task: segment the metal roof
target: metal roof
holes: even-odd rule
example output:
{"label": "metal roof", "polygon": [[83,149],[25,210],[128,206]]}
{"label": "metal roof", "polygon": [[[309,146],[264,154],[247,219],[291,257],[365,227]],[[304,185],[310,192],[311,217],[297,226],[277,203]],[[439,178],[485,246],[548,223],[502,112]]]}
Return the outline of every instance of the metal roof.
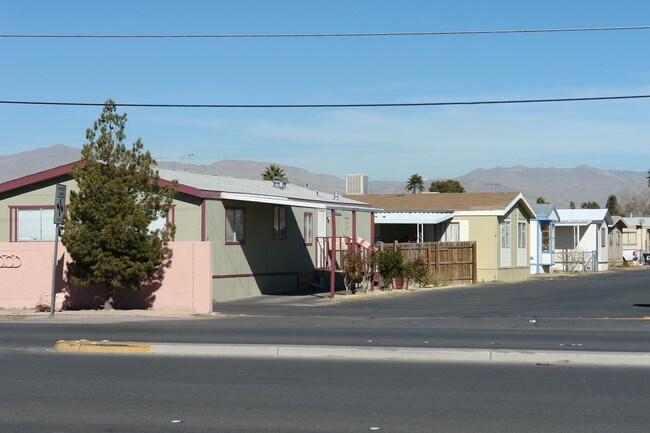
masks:
{"label": "metal roof", "polygon": [[558,220],[559,218],[556,208],[553,204],[539,204],[535,203],[530,205],[536,215],[536,219],[541,220]]}
{"label": "metal roof", "polygon": [[644,226],[650,225],[650,216],[640,216],[638,217],[626,217],[622,218],[629,227]]}
{"label": "metal roof", "polygon": [[450,219],[454,216],[453,212],[380,212],[375,215],[375,223],[380,224],[437,224]]}
{"label": "metal roof", "polygon": [[[596,221],[605,221],[608,225],[612,223],[612,219],[607,209],[557,209],[558,216],[560,217],[560,223],[576,221],[587,221],[591,222]],[[557,224],[560,225],[567,225],[565,224]]]}
{"label": "metal roof", "polygon": [[564,221],[560,221],[555,224],[556,228],[558,226],[587,226],[591,224],[592,224],[593,220],[566,220]]}
{"label": "metal roof", "polygon": [[288,183],[282,188],[278,188],[270,181],[238,178],[203,174],[164,169],[158,169],[160,178],[170,181],[177,180],[180,184],[203,191],[218,192],[221,199],[225,199],[289,205],[316,208],[339,209],[358,209],[367,211],[380,210],[372,208],[365,203],[347,198],[342,195],[337,195],[321,191],[312,190]]}

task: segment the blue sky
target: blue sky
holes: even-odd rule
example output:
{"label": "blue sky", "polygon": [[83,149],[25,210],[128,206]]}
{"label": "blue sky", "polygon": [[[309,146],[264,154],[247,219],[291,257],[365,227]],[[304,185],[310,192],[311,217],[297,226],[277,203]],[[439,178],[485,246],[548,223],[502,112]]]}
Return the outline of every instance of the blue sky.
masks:
{"label": "blue sky", "polygon": [[[633,31],[406,37],[225,39],[0,39],[0,100],[102,102],[109,98],[125,103],[290,104],[333,104],[585,97],[591,96],[650,94],[650,30]],[[416,171],[426,178],[458,177],[474,169],[501,166],[573,167],[585,164],[607,169],[646,171],[650,166],[650,98],[641,100],[488,106],[380,108],[258,109],[202,109],[122,108],[128,115],[127,133],[129,142],[139,137],[157,159],[179,161],[187,152],[195,155],[183,161],[204,164],[223,159],[270,161],[343,177],[347,173],[367,173],[372,180],[403,180]],[[647,0],[445,1],[424,0],[202,1],[3,1],[0,23],[1,34],[204,34],[441,31],[650,25],[650,4]],[[0,105],[0,155],[59,144],[81,147],[86,130],[99,115],[100,107],[55,107]]]}

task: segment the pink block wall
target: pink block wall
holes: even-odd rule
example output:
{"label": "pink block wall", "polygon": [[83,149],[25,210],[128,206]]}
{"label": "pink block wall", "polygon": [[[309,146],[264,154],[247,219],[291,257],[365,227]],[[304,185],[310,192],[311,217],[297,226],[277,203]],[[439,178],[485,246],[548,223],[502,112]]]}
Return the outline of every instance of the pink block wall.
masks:
{"label": "pink block wall", "polygon": [[[165,268],[161,283],[138,292],[118,291],[115,298],[119,308],[145,308],[155,310],[179,310],[201,314],[209,314],[212,310],[211,279],[211,251],[209,242],[171,242],[170,246],[172,253],[170,266]],[[0,308],[34,308],[43,294],[51,294],[54,242],[14,242],[0,244]],[[70,259],[64,247],[59,243],[56,276],[56,291],[65,293],[69,303],[74,309],[92,308],[102,296],[102,290],[89,287],[76,287],[68,283],[65,274],[65,265]]]}

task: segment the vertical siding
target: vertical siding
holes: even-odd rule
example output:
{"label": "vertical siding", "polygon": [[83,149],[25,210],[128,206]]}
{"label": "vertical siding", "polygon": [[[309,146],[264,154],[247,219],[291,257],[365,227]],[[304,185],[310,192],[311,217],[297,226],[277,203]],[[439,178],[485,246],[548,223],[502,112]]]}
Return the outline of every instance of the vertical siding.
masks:
{"label": "vertical siding", "polygon": [[[529,236],[526,236],[526,253],[520,257],[518,253],[519,237],[519,233],[518,226],[519,222],[525,222],[527,234],[530,232],[531,228],[529,219],[522,210],[519,204],[509,211],[504,217],[499,219],[501,221],[510,217],[511,225],[511,266],[505,267],[499,266],[497,272],[496,279],[500,281],[514,281],[526,279],[530,276],[530,248],[531,248]],[[499,250],[499,257],[501,248],[500,237],[500,231],[497,237],[498,238],[497,247]]]}
{"label": "vertical siding", "polygon": [[477,242],[477,279],[479,282],[484,281],[494,281],[497,277],[497,271],[500,239],[499,235],[497,218],[493,216],[472,216],[468,217],[455,217],[453,221],[460,221],[467,220],[469,225],[469,240]]}
{"label": "vertical siding", "polygon": [[178,194],[173,203],[174,208],[173,212],[173,216],[176,227],[175,241],[201,241],[201,199],[183,194]]}
{"label": "vertical siding", "polygon": [[[303,232],[304,212],[311,212],[314,216],[314,226],[316,226],[316,211],[300,208],[289,208],[287,215],[287,239],[273,239],[273,205],[260,203],[210,200],[206,206],[206,233],[213,246],[213,297],[216,301],[271,293],[297,291],[300,276],[314,271],[313,251],[315,245],[305,246]],[[225,245],[225,207],[237,207],[245,209],[245,243],[238,245]]]}

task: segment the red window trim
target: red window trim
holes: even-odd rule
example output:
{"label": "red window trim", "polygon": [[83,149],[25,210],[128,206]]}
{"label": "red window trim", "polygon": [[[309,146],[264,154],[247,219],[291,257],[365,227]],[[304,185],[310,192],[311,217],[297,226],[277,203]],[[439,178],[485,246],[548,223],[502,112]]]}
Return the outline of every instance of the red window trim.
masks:
{"label": "red window trim", "polygon": [[18,241],[18,211],[24,209],[54,209],[55,205],[8,205],[9,211],[9,242],[52,242],[50,241]]}

